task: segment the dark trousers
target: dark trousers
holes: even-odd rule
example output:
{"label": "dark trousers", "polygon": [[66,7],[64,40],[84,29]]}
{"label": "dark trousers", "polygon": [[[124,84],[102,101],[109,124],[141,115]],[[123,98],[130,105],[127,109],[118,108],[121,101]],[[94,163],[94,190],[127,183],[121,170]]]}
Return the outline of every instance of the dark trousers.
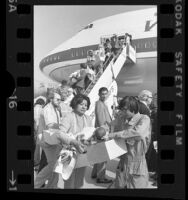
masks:
{"label": "dark trousers", "polygon": [[100,163],[94,164],[92,172],[92,175],[90,176],[96,176],[98,180],[99,179],[104,179],[105,178],[106,168],[106,163],[108,162],[104,162]]}
{"label": "dark trousers", "polygon": [[48,164],[47,161],[46,156],[44,151],[42,150],[41,158],[40,162],[39,167],[38,173],[39,172]]}
{"label": "dark trousers", "polygon": [[157,168],[157,153],[154,148],[153,143],[153,138],[152,136],[150,145],[146,154],[146,159],[148,167],[148,171],[151,172],[156,172]]}

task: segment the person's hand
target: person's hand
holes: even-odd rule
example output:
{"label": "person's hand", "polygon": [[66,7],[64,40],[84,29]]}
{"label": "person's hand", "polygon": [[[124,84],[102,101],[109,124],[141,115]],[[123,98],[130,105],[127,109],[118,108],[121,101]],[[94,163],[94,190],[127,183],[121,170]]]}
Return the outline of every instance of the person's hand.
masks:
{"label": "person's hand", "polygon": [[80,141],[84,139],[84,134],[79,134],[76,136],[76,140]]}
{"label": "person's hand", "polygon": [[83,134],[81,134],[77,136],[76,139],[78,141],[84,145],[89,145],[90,144],[89,140],[84,139],[85,135]]}
{"label": "person's hand", "polygon": [[81,152],[81,154],[86,152],[85,147],[81,142],[74,139],[72,140],[71,140],[70,144],[74,146],[77,150],[80,154]]}
{"label": "person's hand", "polygon": [[108,135],[110,134],[105,134],[107,135],[103,136],[102,140],[103,139],[106,141],[110,140],[109,139]]}
{"label": "person's hand", "polygon": [[108,135],[108,139],[114,139],[115,137],[114,133],[109,133]]}
{"label": "person's hand", "polygon": [[85,146],[89,146],[91,142],[90,140],[83,140],[81,141]]}

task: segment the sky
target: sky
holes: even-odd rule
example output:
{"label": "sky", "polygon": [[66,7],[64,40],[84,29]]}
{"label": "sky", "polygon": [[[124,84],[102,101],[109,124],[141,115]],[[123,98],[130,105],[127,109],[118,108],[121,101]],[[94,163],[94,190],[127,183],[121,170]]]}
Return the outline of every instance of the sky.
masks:
{"label": "sky", "polygon": [[34,6],[34,81],[43,83],[52,81],[40,71],[39,66],[40,61],[50,52],[62,43],[76,34],[80,30],[88,24],[95,20],[117,14],[133,10],[137,10],[142,9],[154,7],[155,6],[113,6],[108,6],[104,5],[96,6],[69,6],[66,5],[62,6]]}

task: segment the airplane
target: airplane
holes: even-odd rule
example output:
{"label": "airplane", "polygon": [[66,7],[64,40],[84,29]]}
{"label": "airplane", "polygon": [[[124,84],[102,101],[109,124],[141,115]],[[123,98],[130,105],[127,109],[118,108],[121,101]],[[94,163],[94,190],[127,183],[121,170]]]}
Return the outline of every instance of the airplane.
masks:
{"label": "airplane", "polygon": [[39,65],[41,71],[53,80],[60,83],[63,80],[68,80],[69,75],[80,68],[80,64],[86,62],[87,52],[89,50],[96,50],[101,41],[101,38],[107,38],[115,34],[121,37],[128,33],[132,35],[132,44],[136,50],[136,63],[130,63],[123,66],[116,80],[118,87],[117,96],[121,97],[130,95],[137,96],[140,91],[144,89],[147,89],[155,93],[157,92],[157,7],[146,9],[138,10],[122,13],[103,18],[92,22],[86,26],[71,38],[61,44],[42,59]]}
{"label": "airplane", "polygon": [[34,103],[35,101],[38,97],[43,96],[45,97],[46,95],[47,88],[56,87],[58,87],[60,84],[59,83],[49,79],[48,81],[48,79],[41,81],[42,80],[35,79],[34,82]]}

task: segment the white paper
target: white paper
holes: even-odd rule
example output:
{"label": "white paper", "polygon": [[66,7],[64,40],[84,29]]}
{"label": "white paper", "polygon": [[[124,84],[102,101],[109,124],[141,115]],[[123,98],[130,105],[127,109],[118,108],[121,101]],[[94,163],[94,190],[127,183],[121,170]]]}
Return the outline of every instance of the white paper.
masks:
{"label": "white paper", "polygon": [[105,142],[106,147],[108,154],[110,160],[111,160],[120,156],[126,153],[127,153],[127,148],[125,142],[125,140],[123,139],[115,139],[117,140],[112,139],[112,140]]}
{"label": "white paper", "polygon": [[126,153],[127,153],[127,148],[125,142],[125,140],[124,139],[112,140],[114,139],[107,141],[98,143],[94,145],[89,146],[87,149],[87,153],[78,155],[76,166],[76,168],[92,165],[98,163],[104,162],[118,157]]}

